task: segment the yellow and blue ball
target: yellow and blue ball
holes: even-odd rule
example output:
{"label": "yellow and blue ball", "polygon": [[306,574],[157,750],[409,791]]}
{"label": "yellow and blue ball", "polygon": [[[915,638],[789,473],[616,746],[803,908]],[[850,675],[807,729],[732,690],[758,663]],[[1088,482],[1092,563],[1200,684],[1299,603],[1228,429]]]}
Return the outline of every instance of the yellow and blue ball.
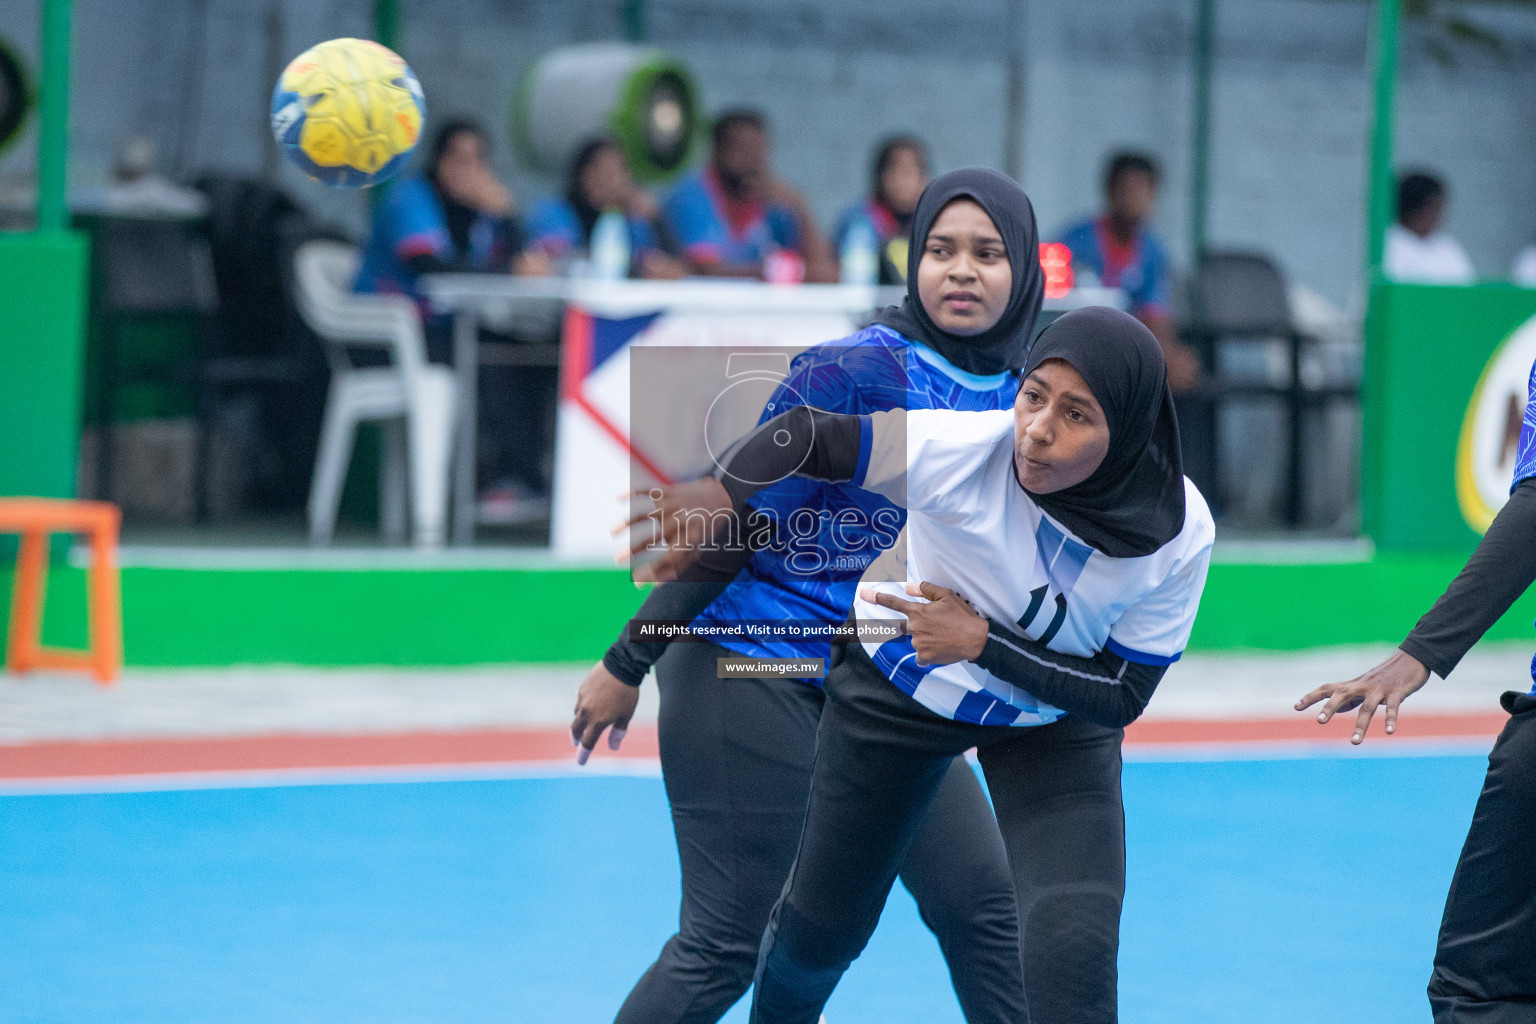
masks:
{"label": "yellow and blue ball", "polygon": [[327,185],[346,188],[367,187],[390,178],[404,167],[419,140],[426,113],[423,93],[416,78],[404,60],[388,48],[368,40],[341,38],[318,44],[295,58],[282,73],[274,90],[271,109],[272,131],[282,153],[307,175]]}

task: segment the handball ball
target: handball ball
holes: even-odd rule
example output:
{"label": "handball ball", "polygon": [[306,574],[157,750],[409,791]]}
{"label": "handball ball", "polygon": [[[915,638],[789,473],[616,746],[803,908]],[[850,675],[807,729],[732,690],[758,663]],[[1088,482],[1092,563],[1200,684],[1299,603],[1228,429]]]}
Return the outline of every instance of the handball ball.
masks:
{"label": "handball ball", "polygon": [[320,43],[295,58],[283,71],[274,90],[271,109],[271,128],[281,151],[305,174],[329,186],[350,188],[371,186],[389,178],[403,168],[418,143],[426,113],[423,94],[417,79],[401,57],[374,41],[343,38]]}

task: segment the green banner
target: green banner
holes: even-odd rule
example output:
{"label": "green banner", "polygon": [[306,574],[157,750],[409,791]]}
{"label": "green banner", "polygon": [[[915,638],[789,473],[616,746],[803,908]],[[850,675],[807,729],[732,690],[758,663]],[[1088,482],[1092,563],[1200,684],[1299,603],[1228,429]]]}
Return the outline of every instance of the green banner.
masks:
{"label": "green banner", "polygon": [[1472,547],[1507,495],[1532,364],[1536,359],[1536,290],[1496,284],[1467,287],[1377,284],[1371,295],[1364,390],[1364,527],[1381,551],[1466,551]]}

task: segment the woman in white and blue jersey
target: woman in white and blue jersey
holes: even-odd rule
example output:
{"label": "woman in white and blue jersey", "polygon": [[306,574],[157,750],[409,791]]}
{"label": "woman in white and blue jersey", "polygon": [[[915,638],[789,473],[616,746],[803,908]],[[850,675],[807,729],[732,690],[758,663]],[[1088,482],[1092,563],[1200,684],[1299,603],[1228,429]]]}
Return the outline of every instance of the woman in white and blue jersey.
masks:
{"label": "woman in white and blue jersey", "polygon": [[[1536,865],[1531,858],[1536,830],[1536,687],[1524,692],[1512,690],[1502,694],[1501,705],[1510,715],[1491,752],[1485,780],[1446,900],[1428,993],[1435,1024],[1512,1024],[1536,1020]],[[1384,709],[1385,732],[1394,734],[1400,705],[1435,675],[1445,679],[1467,652],[1536,580],[1536,405],[1536,368],[1533,364],[1510,495],[1462,571],[1387,660],[1353,680],[1318,687],[1296,702],[1298,712],[1323,701],[1317,720],[1325,724],[1337,713],[1357,713],[1352,741],[1361,744],[1377,709]]]}
{"label": "woman in white and blue jersey", "polygon": [[[796,853],[824,700],[819,679],[717,679],[717,659],[730,656],[830,659],[830,642],[740,637],[715,642],[647,643],[630,640],[626,632],[582,684],[572,734],[586,756],[608,726],[615,746],[635,707],[639,685],[654,662],[660,691],[661,760],[680,853],[683,893],[679,928],[618,1013],[619,1022],[716,1022],[749,987],[763,930]],[[1013,181],[992,171],[964,170],[936,179],[925,191],[914,216],[913,237],[907,301],[851,337],[814,347],[798,357],[769,406],[807,405],[854,415],[892,409],[1010,409],[1044,292],[1035,221],[1029,199]],[[901,528],[906,513],[885,498],[848,484],[787,477],[753,495],[754,513],[782,527],[773,540],[716,566],[715,583],[672,583],[653,590],[636,619],[695,620],[715,626],[754,621],[829,626],[845,622],[861,575]],[[963,1011],[970,1022],[1019,1020],[1024,1012],[1012,884],[994,817],[973,771],[952,757],[933,801],[898,871],[944,951]]]}
{"label": "woman in white and blue jersey", "polygon": [[848,416],[800,407],[769,420],[743,440],[716,476],[714,507],[747,510],[757,482],[785,473],[863,486],[909,509],[903,540],[867,569],[854,609],[860,632],[827,677],[809,800],[795,864],[764,934],[751,1018],[761,1024],[813,1024],[840,976],[865,945],[898,870],[955,754],[975,746],[994,802],[1018,901],[1027,1022],[1038,1024],[1109,1024],[1117,1019],[1116,955],[1126,868],[1119,754],[1123,727],[1137,717],[1188,640],[1203,588],[1215,531],[1205,501],[1182,474],[1177,426],[1160,346],[1144,325],[1116,309],[1088,308],[1065,314],[1034,342],[1014,410],[971,413],[931,409]]}

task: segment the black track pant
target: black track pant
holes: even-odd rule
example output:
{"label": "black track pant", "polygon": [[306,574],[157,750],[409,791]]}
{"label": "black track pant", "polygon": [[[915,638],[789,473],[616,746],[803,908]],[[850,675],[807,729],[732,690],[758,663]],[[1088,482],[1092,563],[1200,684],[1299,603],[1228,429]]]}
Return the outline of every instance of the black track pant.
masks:
{"label": "black track pant", "polygon": [[1117,1019],[1116,962],[1125,870],[1120,747],[1123,732],[1069,717],[1055,724],[1033,728],[973,725],[938,717],[894,687],[854,643],[829,675],[803,835],[789,883],[776,906],[759,955],[752,1020],[758,1024],[813,1024],[845,969],[866,945],[902,860],[915,848],[925,810],[937,799],[955,754],[975,745],[986,774],[1017,894],[1021,929],[1019,948],[1027,1007],[1012,1019],[1033,1024],[1109,1024]]}
{"label": "black track pant", "polygon": [[[683,887],[679,929],[632,991],[618,1015],[619,1024],[713,1024],[744,994],[751,982],[765,926],[793,863],[804,817],[823,699],[821,690],[795,680],[716,679],[716,658],[731,653],[711,643],[674,643],[657,665],[661,702],[659,729],[663,772],[679,849]],[[944,952],[966,1020],[1001,1024],[1022,1019],[1022,991],[1017,954],[1017,915],[1003,847],[988,800],[970,767],[952,756],[937,768],[933,804],[900,866],[900,875]]]}
{"label": "black track pant", "polygon": [[1436,1024],[1529,1024],[1536,1021],[1536,696],[1507,692],[1502,703],[1512,713],[1490,756],[1488,772],[1448,895],[1428,992]]}

